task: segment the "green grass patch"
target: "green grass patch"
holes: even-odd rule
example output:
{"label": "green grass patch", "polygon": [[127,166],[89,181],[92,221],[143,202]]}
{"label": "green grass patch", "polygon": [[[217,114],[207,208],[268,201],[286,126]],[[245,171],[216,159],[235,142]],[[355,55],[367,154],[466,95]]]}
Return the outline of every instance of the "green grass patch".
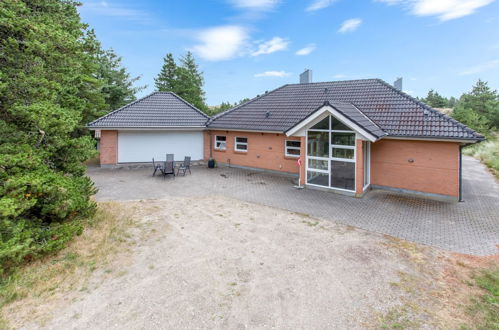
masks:
{"label": "green grass patch", "polygon": [[494,267],[494,268],[482,271],[474,277],[474,284],[484,290],[484,294],[478,297],[472,298],[472,302],[467,311],[472,319],[473,323],[467,326],[463,326],[463,329],[477,329],[481,330],[490,329],[499,329],[499,267]]}

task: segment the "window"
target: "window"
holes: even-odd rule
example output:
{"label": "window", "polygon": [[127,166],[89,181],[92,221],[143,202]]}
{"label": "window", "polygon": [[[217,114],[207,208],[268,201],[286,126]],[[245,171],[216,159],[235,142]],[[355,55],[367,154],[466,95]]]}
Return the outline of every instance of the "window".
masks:
{"label": "window", "polygon": [[285,143],[285,156],[292,157],[299,157],[300,155],[301,142],[300,141],[286,140]]}
{"label": "window", "polygon": [[311,128],[311,129],[324,130],[329,130],[329,116],[325,118],[312,127]]}
{"label": "window", "polygon": [[347,131],[351,131],[351,129],[347,126],[335,118],[333,117],[331,118],[332,126],[332,130]]}
{"label": "window", "polygon": [[248,148],[248,141],[246,137],[235,137],[235,151],[246,152],[247,152]]}
{"label": "window", "polygon": [[220,150],[226,150],[226,136],[215,136],[215,149]]}
{"label": "window", "polygon": [[309,131],[308,134],[308,156],[321,157],[329,157],[329,133],[325,132]]}
{"label": "window", "polygon": [[333,132],[332,134],[331,141],[332,139],[331,144],[334,145],[355,146],[355,134],[351,133],[339,133]]}
{"label": "window", "polygon": [[328,116],[310,128],[307,132],[307,160],[306,164],[307,182],[309,184],[331,188],[350,191],[355,191],[355,169],[356,161],[355,157],[356,147],[356,137],[354,131],[337,119],[332,116]]}

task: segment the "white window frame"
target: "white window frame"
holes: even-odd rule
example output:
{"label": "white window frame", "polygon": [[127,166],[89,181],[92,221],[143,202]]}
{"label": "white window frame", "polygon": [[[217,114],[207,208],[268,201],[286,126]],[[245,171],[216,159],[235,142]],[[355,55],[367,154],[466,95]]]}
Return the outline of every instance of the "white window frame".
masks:
{"label": "white window frame", "polygon": [[[307,185],[314,186],[322,188],[327,188],[333,190],[343,191],[351,193],[355,193],[355,188],[352,190],[334,187],[331,186],[331,161],[340,161],[356,163],[356,157],[357,159],[356,151],[357,141],[355,140],[354,146],[344,145],[332,145],[332,133],[351,133],[355,134],[356,132],[352,130],[351,131],[343,130],[334,130],[312,129],[307,129],[305,136],[305,160],[305,181]],[[328,132],[329,138],[329,157],[324,157],[308,156],[308,132]],[[312,172],[328,174],[329,177],[327,186],[324,186],[311,183],[308,182],[308,171]],[[354,149],[354,159],[338,158],[332,157],[333,148],[348,149]],[[328,169],[324,170],[309,168],[308,163],[308,159],[312,159],[323,160],[327,161]],[[356,187],[357,175],[357,166],[355,166],[354,183],[354,187]],[[328,114],[330,123],[329,127],[331,127],[332,115]]]}
{"label": "white window frame", "polygon": [[[236,136],[234,139],[234,150],[238,152],[248,152],[248,138],[243,136]],[[246,142],[238,142],[237,140],[238,138],[242,138],[246,139]],[[246,147],[246,149],[240,149],[239,150],[238,145],[245,145]]]}
{"label": "white window frame", "polygon": [[[219,150],[226,150],[227,146],[227,136],[221,135],[215,135],[214,138],[214,149]],[[218,141],[218,137],[224,137],[225,139],[225,141]],[[217,143],[220,143],[220,146],[218,146],[217,148]],[[220,147],[222,146],[223,144],[223,147]]]}
{"label": "white window frame", "polygon": [[[371,159],[371,142],[367,141],[362,142],[365,143],[366,145],[365,153],[363,149],[364,156],[363,154],[364,168],[368,170],[366,171],[365,169],[364,174],[364,182],[366,181],[368,182],[367,183],[363,185],[363,191],[364,191],[370,186],[371,182],[371,165],[370,167]],[[367,180],[366,180],[365,176],[367,173]]]}
{"label": "white window frame", "polygon": [[[290,157],[299,158],[300,156],[300,154],[297,155],[293,154],[288,154],[288,150],[299,150],[301,154],[301,141],[299,140],[285,140],[285,155],[286,157]],[[300,147],[290,146],[287,145],[287,142],[296,142],[300,143]]]}

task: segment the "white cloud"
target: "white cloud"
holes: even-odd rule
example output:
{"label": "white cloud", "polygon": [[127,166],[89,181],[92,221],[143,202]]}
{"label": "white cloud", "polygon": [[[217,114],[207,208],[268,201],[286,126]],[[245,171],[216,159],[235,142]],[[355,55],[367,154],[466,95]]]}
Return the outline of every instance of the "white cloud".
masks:
{"label": "white cloud", "polygon": [[361,25],[362,21],[361,19],[357,18],[353,18],[344,21],[338,31],[340,33],[352,32],[354,31]]}
{"label": "white cloud", "polygon": [[333,78],[338,79],[342,79],[347,77],[347,75],[343,74],[335,74],[333,77]]}
{"label": "white cloud", "polygon": [[113,17],[121,18],[138,22],[147,23],[151,21],[150,15],[146,12],[142,10],[123,6],[114,4],[107,1],[102,1],[98,2],[84,2],[82,6],[78,9],[81,13],[85,13],[91,15]]}
{"label": "white cloud", "polygon": [[289,42],[285,39],[279,37],[275,37],[270,40],[265,42],[260,43],[257,50],[252,52],[251,55],[254,56],[258,56],[264,54],[268,54],[279,51],[286,50],[288,46]]}
{"label": "white cloud", "polygon": [[309,55],[311,53],[316,49],[316,45],[314,44],[310,44],[305,47],[301,49],[297,50],[295,54],[301,56]]}
{"label": "white cloud", "polygon": [[230,59],[236,56],[241,55],[246,44],[248,37],[247,31],[243,27],[232,25],[228,26],[222,26],[208,29],[201,31],[198,35],[199,44],[195,45],[192,50],[203,59],[211,61],[218,61]]}
{"label": "white cloud", "polygon": [[254,77],[285,77],[291,75],[291,73],[283,71],[266,71],[264,72],[255,74]]}
{"label": "white cloud", "polygon": [[314,0],[307,8],[306,10],[309,11],[315,11],[323,9],[330,6],[332,3],[336,1],[337,0]]}
{"label": "white cloud", "polygon": [[493,2],[495,0],[376,0],[379,2],[387,3],[388,5],[401,4],[409,8],[411,13],[417,16],[437,16],[442,21],[450,20],[473,14],[476,10]]}
{"label": "white cloud", "polygon": [[234,6],[240,8],[255,10],[270,10],[274,8],[280,1],[281,0],[229,0],[230,3]]}
{"label": "white cloud", "polygon": [[493,70],[499,67],[499,59],[495,59],[497,60],[493,60],[473,66],[470,67],[464,70],[459,74],[463,75],[471,75],[483,72],[490,70]]}

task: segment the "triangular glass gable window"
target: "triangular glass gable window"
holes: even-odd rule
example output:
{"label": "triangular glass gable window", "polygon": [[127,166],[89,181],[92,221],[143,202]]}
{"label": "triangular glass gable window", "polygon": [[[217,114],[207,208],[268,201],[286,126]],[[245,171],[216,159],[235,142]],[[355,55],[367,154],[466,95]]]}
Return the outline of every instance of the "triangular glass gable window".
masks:
{"label": "triangular glass gable window", "polygon": [[353,130],[338,120],[336,118],[332,117],[332,130],[342,130],[351,131]]}
{"label": "triangular glass gable window", "polygon": [[316,129],[329,130],[329,116],[328,116],[322,120],[312,127],[310,128],[312,129]]}

